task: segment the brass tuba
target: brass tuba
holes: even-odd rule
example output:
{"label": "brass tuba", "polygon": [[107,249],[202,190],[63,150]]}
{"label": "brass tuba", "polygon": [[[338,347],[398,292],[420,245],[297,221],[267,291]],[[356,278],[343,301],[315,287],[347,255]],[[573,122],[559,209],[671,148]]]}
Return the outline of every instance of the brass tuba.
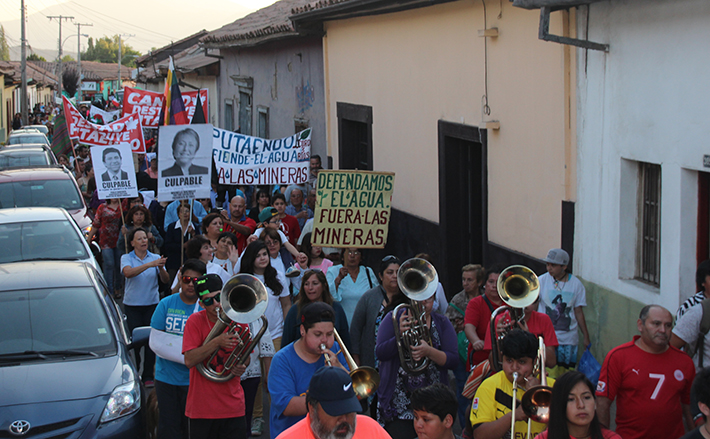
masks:
{"label": "brass tuba", "polygon": [[494,370],[498,371],[502,370],[502,360],[498,344],[506,334],[497,334],[496,325],[496,319],[497,315],[509,309],[511,318],[511,326],[522,321],[525,317],[524,308],[534,303],[538,299],[540,289],[538,277],[530,268],[520,265],[511,265],[503,270],[498,277],[497,289],[499,296],[505,305],[498,308],[492,313],[490,321],[491,347],[491,366]]}
{"label": "brass tuba", "polygon": [[[230,371],[234,366],[244,364],[254,347],[259,341],[268,327],[268,322],[264,315],[268,301],[267,289],[258,278],[249,274],[237,274],[228,280],[223,287],[218,314],[218,320],[203,343],[205,345],[214,338],[220,335],[228,328],[228,333],[236,336],[240,339],[237,345],[224,362],[223,368],[217,370],[212,363],[221,349],[216,349],[211,356],[196,366],[198,371],[208,380],[216,382],[225,382],[235,377]],[[262,327],[255,337],[251,337],[249,329],[238,326],[238,324],[249,324],[260,318],[262,322]]]}
{"label": "brass tuba", "polygon": [[[349,374],[353,383],[353,389],[356,395],[359,400],[372,396],[378,388],[380,381],[380,375],[374,368],[367,366],[362,366],[358,367],[354,360],[348,351],[335,327],[334,329],[334,337],[340,348],[340,350],[343,354],[350,370]],[[332,366],[331,362],[327,354],[324,354],[324,359],[327,365]],[[326,344],[320,344],[321,352],[326,350]]]}
{"label": "brass tuba", "polygon": [[[402,263],[397,274],[398,285],[403,294],[411,300],[411,305],[401,304],[396,307],[392,314],[393,328],[397,344],[401,366],[408,374],[420,374],[426,370],[430,361],[428,357],[415,361],[412,356],[412,347],[419,345],[422,340],[431,345],[430,332],[425,319],[425,311],[418,302],[429,298],[435,293],[438,286],[438,275],[434,267],[428,261],[418,258],[412,258]],[[411,327],[402,333],[399,329],[399,322],[397,317],[399,309],[408,309],[411,316]]]}
{"label": "brass tuba", "polygon": [[540,335],[539,340],[539,347],[536,367],[539,369],[540,377],[540,385],[534,386],[527,390],[523,396],[521,403],[523,410],[528,417],[533,420],[545,424],[549,422],[551,400],[552,396],[552,388],[547,385],[547,379],[545,369],[545,345],[542,337]]}

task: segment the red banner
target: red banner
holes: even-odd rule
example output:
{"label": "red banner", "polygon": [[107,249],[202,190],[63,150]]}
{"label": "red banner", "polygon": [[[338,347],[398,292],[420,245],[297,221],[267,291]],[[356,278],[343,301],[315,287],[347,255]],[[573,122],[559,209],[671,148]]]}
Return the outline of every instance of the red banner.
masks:
{"label": "red banner", "polygon": [[[164,99],[163,93],[155,92],[128,87],[125,87],[123,106],[123,115],[135,113],[139,114],[143,127],[157,127],[161,109]],[[191,122],[195,113],[198,91],[191,91],[187,92],[182,92],[183,103],[188,114],[188,118]],[[201,89],[199,91],[203,108],[207,111],[208,105],[208,89]],[[205,114],[205,121],[209,117]]]}
{"label": "red banner", "polygon": [[66,97],[63,95],[63,106],[70,138],[78,140],[82,144],[101,146],[113,145],[125,143],[130,144],[133,153],[144,153],[146,152],[140,117],[134,114],[128,115],[106,125],[99,125],[88,122]]}

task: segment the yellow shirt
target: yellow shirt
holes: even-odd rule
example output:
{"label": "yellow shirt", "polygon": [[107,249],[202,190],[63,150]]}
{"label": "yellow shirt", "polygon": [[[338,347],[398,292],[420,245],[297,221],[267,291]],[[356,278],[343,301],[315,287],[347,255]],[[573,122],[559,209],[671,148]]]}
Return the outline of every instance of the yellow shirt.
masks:
{"label": "yellow shirt", "polygon": [[[513,390],[512,383],[508,380],[503,371],[501,371],[483,381],[477,391],[472,402],[472,408],[470,417],[471,423],[475,429],[477,424],[496,421],[511,411]],[[527,421],[517,421],[515,424],[515,439],[527,439]],[[533,421],[531,425],[531,437],[535,437],[547,428],[547,425]],[[518,401],[515,406],[518,407],[524,393],[519,387],[517,393]],[[554,383],[554,379],[548,378],[547,381],[548,386],[552,387]],[[509,432],[503,437],[508,437]]]}

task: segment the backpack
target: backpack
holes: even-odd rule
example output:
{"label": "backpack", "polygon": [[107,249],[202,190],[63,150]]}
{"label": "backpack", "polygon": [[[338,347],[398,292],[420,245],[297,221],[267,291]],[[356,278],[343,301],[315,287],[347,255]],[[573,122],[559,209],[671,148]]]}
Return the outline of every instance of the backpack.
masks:
{"label": "backpack", "polygon": [[686,352],[693,358],[697,352],[698,355],[698,367],[703,368],[705,338],[710,329],[710,299],[705,299],[701,302],[702,310],[702,316],[699,329],[699,335],[695,345],[688,345]]}

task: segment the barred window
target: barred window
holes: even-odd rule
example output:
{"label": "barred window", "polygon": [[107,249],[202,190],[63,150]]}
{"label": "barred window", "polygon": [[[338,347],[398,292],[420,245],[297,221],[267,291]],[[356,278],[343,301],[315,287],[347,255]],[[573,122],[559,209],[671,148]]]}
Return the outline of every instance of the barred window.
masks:
{"label": "barred window", "polygon": [[661,165],[640,162],[639,166],[638,213],[639,224],[638,231],[639,235],[637,249],[636,278],[656,286],[660,286],[660,252],[661,195]]}

